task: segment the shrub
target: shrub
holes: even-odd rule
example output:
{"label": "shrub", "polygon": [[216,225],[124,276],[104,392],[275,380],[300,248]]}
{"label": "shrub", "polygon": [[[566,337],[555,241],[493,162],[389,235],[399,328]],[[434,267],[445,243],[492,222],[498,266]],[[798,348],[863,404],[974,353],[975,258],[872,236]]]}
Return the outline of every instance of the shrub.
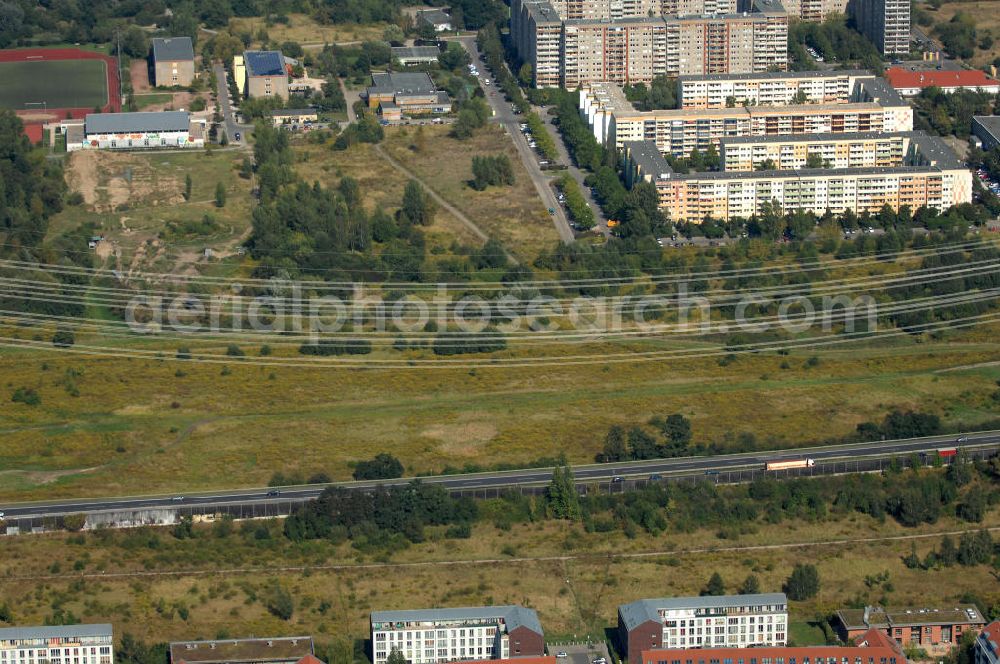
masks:
{"label": "shrub", "polygon": [[22,403],[29,406],[36,406],[41,403],[41,399],[37,392],[32,388],[20,387],[15,390],[12,396],[11,401],[15,403]]}
{"label": "shrub", "polygon": [[392,479],[402,477],[404,469],[402,464],[398,459],[391,455],[386,453],[379,453],[372,460],[358,462],[355,467],[353,474],[354,480]]}

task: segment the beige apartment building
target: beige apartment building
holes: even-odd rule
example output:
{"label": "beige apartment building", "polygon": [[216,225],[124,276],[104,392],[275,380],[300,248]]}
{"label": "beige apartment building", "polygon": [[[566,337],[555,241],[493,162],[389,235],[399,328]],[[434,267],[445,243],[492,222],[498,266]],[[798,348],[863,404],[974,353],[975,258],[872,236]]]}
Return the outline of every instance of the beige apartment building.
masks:
{"label": "beige apartment building", "polygon": [[151,39],[155,85],[159,87],[189,86],[193,83],[195,72],[193,45],[190,37],[174,37],[170,38],[155,38]]}
{"label": "beige apartment building", "polygon": [[699,223],[707,217],[722,220],[747,219],[759,213],[764,203],[777,203],[783,211],[802,210],[821,216],[828,210],[838,214],[850,210],[858,214],[876,213],[886,205],[895,210],[905,205],[913,211],[923,206],[940,210],[972,200],[972,174],[938,138],[914,131],[904,155],[891,166],[848,168],[808,168],[760,171],[731,171],[675,174],[652,141],[629,142],[625,147],[627,185],[632,186],[639,181],[652,182],[656,187],[661,208],[671,220]]}
{"label": "beige apartment building", "polygon": [[719,74],[704,76],[681,76],[678,82],[679,107],[686,109],[723,108],[738,106],[784,106],[800,103],[820,104],[849,102],[858,82],[863,79],[875,79],[875,74],[869,71],[855,70],[854,71],[790,72],[763,73],[734,76]]}
{"label": "beige apartment building", "polygon": [[511,36],[521,58],[532,66],[536,87],[562,86],[571,89],[590,82],[609,81],[623,85],[641,82],[648,83],[657,76],[668,76],[763,72],[787,69],[788,17],[779,0],[754,0],[750,12],[735,12],[735,0],[605,0],[511,0]]}
{"label": "beige apartment building", "polygon": [[652,141],[662,153],[682,157],[697,149],[703,151],[725,138],[747,136],[783,136],[799,134],[836,134],[866,132],[897,132],[913,130],[913,110],[901,100],[865,97],[871,100],[834,104],[807,104],[784,106],[753,106],[726,108],[657,110],[645,112],[636,111],[617,85],[602,83],[581,87],[579,107],[600,143],[622,150],[627,142]]}
{"label": "beige apartment building", "polygon": [[773,170],[794,170],[808,167],[810,163],[823,168],[868,168],[889,167],[899,164],[905,157],[917,132],[877,133],[861,133],[796,135],[775,137],[762,137],[756,136],[725,138],[720,140],[719,151],[721,159],[721,170],[729,172],[754,171],[769,163],[773,165]]}

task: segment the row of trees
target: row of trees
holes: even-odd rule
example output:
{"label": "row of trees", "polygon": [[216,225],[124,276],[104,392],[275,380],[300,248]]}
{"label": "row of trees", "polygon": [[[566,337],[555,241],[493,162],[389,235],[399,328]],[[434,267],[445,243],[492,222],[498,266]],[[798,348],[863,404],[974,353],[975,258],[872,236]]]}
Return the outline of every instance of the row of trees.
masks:
{"label": "row of trees", "polygon": [[672,414],[665,418],[654,418],[652,422],[661,436],[660,440],[641,427],[633,426],[626,431],[621,425],[615,425],[610,428],[606,436],[602,452],[597,455],[595,460],[599,463],[610,463],[634,460],[644,460],[660,458],[669,458],[686,455],[688,446],[692,438],[692,430],[690,420],[680,414]]}
{"label": "row of trees", "polygon": [[474,189],[482,191],[491,186],[511,186],[515,184],[515,177],[512,163],[506,154],[501,153],[496,155],[474,156],[472,162],[473,179],[471,184]]}

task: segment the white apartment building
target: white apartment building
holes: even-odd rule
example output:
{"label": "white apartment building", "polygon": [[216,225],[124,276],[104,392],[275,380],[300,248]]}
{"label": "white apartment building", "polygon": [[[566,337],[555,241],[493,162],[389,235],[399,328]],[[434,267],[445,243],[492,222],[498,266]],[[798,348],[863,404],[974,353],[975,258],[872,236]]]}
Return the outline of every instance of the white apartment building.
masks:
{"label": "white apartment building", "polygon": [[646,599],[619,606],[619,620],[620,642],[626,648],[629,664],[640,664],[642,650],[651,649],[728,648],[745,648],[755,646],[784,646],[787,639],[787,597],[782,593],[767,594]]}
{"label": "white apartment building", "polygon": [[700,76],[681,76],[678,81],[679,107],[685,109],[753,105],[762,106],[786,106],[798,103],[822,104],[827,103],[846,103],[850,101],[857,82],[861,79],[875,79],[874,73],[869,71],[843,71],[772,72],[734,76],[723,74]]}
{"label": "white apartment building", "polygon": [[113,664],[113,633],[111,624],[83,624],[76,625],[0,628],[0,664]]}
{"label": "white apartment building", "polygon": [[374,664],[384,664],[394,650],[399,652],[412,664],[437,664],[444,662],[501,659],[525,656],[540,656],[544,654],[544,638],[537,614],[534,610],[516,606],[498,606],[445,609],[379,611],[371,613],[371,634]]}

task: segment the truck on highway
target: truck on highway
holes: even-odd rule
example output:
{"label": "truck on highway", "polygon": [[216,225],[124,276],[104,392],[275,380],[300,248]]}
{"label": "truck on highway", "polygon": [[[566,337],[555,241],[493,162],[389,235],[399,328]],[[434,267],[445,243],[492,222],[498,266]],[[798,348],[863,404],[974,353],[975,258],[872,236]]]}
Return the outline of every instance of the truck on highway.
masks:
{"label": "truck on highway", "polygon": [[815,463],[813,459],[805,458],[807,459],[784,460],[767,462],[765,466],[765,470],[770,471],[796,469],[813,467]]}

